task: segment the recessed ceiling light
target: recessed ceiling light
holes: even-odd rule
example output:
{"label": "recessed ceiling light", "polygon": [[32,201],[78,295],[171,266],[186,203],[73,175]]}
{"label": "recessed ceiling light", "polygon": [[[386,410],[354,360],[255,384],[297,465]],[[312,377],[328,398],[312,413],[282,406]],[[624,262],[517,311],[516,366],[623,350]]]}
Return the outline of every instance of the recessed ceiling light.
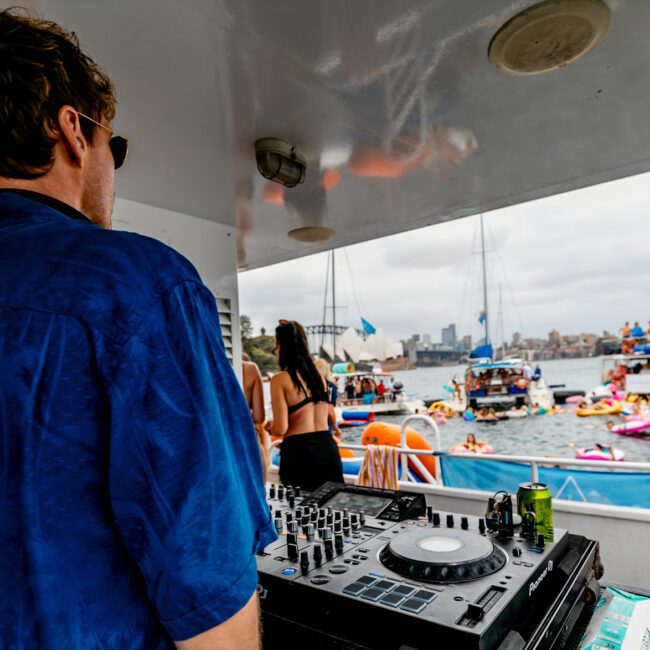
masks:
{"label": "recessed ceiling light", "polygon": [[287,233],[288,237],[304,243],[317,243],[330,240],[337,232],[333,229],[321,226],[309,226],[293,229]]}
{"label": "recessed ceiling light", "polygon": [[562,67],[582,57],[598,44],[607,31],[611,20],[611,10],[602,0],[546,0],[519,13],[502,26],[491,41],[488,51],[489,61],[500,70],[508,74],[524,76],[545,73]]}

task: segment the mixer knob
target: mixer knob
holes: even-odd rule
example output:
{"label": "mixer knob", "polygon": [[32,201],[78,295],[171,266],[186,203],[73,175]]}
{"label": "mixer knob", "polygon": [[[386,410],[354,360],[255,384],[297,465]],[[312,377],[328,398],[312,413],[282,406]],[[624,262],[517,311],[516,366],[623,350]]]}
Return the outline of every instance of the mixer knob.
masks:
{"label": "mixer knob", "polygon": [[293,515],[292,513],[287,511],[285,514],[285,520],[287,524],[293,521]]}
{"label": "mixer knob", "polygon": [[308,551],[302,551],[300,554],[300,565],[302,573],[307,573],[309,566],[309,558]]}
{"label": "mixer knob", "polygon": [[342,519],[343,514],[342,513],[340,510],[338,510],[334,512],[334,520],[337,521],[341,521]]}
{"label": "mixer knob", "polygon": [[308,513],[303,512],[302,519],[301,517],[301,522],[302,526],[306,526],[310,521],[310,518]]}
{"label": "mixer knob", "polygon": [[319,528],[324,528],[326,525],[326,518],[324,517],[318,519],[317,526]]}
{"label": "mixer knob", "polygon": [[308,541],[313,541],[315,537],[315,530],[313,524],[308,524],[308,525],[304,527],[303,531],[306,536]]}
{"label": "mixer knob", "polygon": [[280,501],[281,500],[284,498],[284,490],[283,486],[278,486],[277,491],[277,497]]}
{"label": "mixer knob", "polygon": [[536,546],[538,548],[543,549],[545,545],[544,535],[540,533],[540,534],[537,535],[537,539]]}
{"label": "mixer knob", "polygon": [[361,526],[364,526],[365,524],[365,513],[362,509],[359,513],[359,522]]}
{"label": "mixer knob", "polygon": [[293,492],[289,497],[289,506],[292,510],[295,506],[295,498],[293,494]]}
{"label": "mixer knob", "polygon": [[287,523],[287,530],[292,533],[297,534],[298,534],[299,529],[298,522],[294,521],[291,521]]}
{"label": "mixer knob", "polygon": [[343,552],[343,548],[344,544],[343,537],[342,535],[336,535],[335,538],[335,545],[336,553],[338,554],[342,554]]}
{"label": "mixer knob", "polygon": [[464,530],[468,530],[469,525],[468,522],[468,518],[466,517],[462,517],[461,520],[461,528]]}
{"label": "mixer knob", "polygon": [[350,528],[350,515],[343,515],[343,528]]}
{"label": "mixer knob", "polygon": [[269,498],[271,499],[275,499],[276,493],[276,489],[275,484],[271,484],[270,488],[269,489]]}
{"label": "mixer knob", "polygon": [[330,506],[328,506],[327,509],[327,514],[328,516],[331,515],[333,516],[333,512],[334,512],[332,507]]}
{"label": "mixer knob", "polygon": [[512,551],[513,556],[517,557],[521,557],[522,553],[522,549],[519,547],[514,547]]}
{"label": "mixer knob", "polygon": [[303,511],[301,507],[297,507],[295,510],[295,515],[297,520],[301,520],[303,515]]}
{"label": "mixer knob", "polygon": [[454,518],[452,514],[448,514],[446,518],[446,524],[448,528],[453,528],[454,526]]}
{"label": "mixer knob", "polygon": [[429,523],[432,523],[433,519],[433,510],[432,506],[426,506],[426,516]]}
{"label": "mixer knob", "polygon": [[358,515],[356,513],[352,513],[350,518],[351,524],[352,529],[356,531],[360,528],[359,519]]}
{"label": "mixer knob", "polygon": [[314,546],[313,555],[313,559],[316,566],[320,566],[322,562],[322,549],[320,545],[316,545]]}
{"label": "mixer knob", "polygon": [[278,534],[281,534],[283,530],[283,521],[282,517],[276,517],[274,520],[275,529]]}
{"label": "mixer knob", "polygon": [[332,531],[332,529],[328,527],[324,529],[323,534],[322,536],[324,540],[331,540],[333,536]]}
{"label": "mixer knob", "polygon": [[316,523],[318,519],[318,511],[315,509],[310,512],[310,521],[314,523]]}
{"label": "mixer knob", "polygon": [[326,517],[326,525],[328,526],[332,526],[334,522],[334,520],[333,513],[328,512],[327,516]]}
{"label": "mixer knob", "polygon": [[328,539],[324,541],[325,554],[326,558],[329,562],[333,557],[333,544],[331,539]]}
{"label": "mixer knob", "polygon": [[296,486],[295,489],[295,495],[296,497],[300,497],[302,493],[301,491],[301,487],[300,486]]}
{"label": "mixer knob", "polygon": [[327,512],[328,511],[324,508],[320,508],[318,511],[318,514],[319,518],[326,518]]}
{"label": "mixer knob", "polygon": [[441,521],[440,519],[440,515],[438,512],[434,512],[433,514],[433,518],[432,520],[433,526],[440,526]]}
{"label": "mixer knob", "polygon": [[296,561],[298,558],[298,550],[297,537],[295,533],[288,533],[287,538],[287,554],[288,558],[292,561]]}
{"label": "mixer knob", "polygon": [[478,526],[479,528],[479,532],[484,535],[486,528],[485,518],[479,518]]}

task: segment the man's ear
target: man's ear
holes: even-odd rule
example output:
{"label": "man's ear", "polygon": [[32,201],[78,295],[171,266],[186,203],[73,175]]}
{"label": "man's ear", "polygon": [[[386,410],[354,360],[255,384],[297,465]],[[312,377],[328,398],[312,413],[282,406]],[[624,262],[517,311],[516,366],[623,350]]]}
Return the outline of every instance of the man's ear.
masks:
{"label": "man's ear", "polygon": [[72,164],[79,167],[83,166],[87,144],[86,139],[81,129],[80,118],[76,110],[70,106],[67,105],[60,108],[57,116],[58,120],[58,129],[61,141],[69,157]]}

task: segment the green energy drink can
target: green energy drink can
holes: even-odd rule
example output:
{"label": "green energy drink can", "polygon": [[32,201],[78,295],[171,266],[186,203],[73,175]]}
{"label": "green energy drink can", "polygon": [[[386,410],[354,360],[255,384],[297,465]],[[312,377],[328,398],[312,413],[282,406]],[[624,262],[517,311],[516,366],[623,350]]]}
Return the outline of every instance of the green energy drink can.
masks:
{"label": "green energy drink can", "polygon": [[[529,482],[520,484],[517,493],[517,507],[518,513],[522,518],[523,525],[529,525],[534,521],[534,535],[543,534],[546,541],[553,541],[554,530],[553,526],[552,507],[552,499],[550,491],[546,484]],[[535,516],[532,518],[530,513]]]}

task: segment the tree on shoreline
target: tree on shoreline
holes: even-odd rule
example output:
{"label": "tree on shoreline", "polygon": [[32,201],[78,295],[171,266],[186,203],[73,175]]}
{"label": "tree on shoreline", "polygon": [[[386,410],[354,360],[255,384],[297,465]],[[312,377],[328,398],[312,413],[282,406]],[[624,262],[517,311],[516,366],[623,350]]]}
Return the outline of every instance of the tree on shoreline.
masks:
{"label": "tree on shoreline", "polygon": [[271,372],[277,372],[279,368],[274,352],[275,342],[275,337],[266,335],[264,328],[259,336],[253,336],[253,328],[251,320],[247,315],[241,315],[240,320],[241,338],[243,351],[247,353],[252,361],[257,364],[263,376]]}

